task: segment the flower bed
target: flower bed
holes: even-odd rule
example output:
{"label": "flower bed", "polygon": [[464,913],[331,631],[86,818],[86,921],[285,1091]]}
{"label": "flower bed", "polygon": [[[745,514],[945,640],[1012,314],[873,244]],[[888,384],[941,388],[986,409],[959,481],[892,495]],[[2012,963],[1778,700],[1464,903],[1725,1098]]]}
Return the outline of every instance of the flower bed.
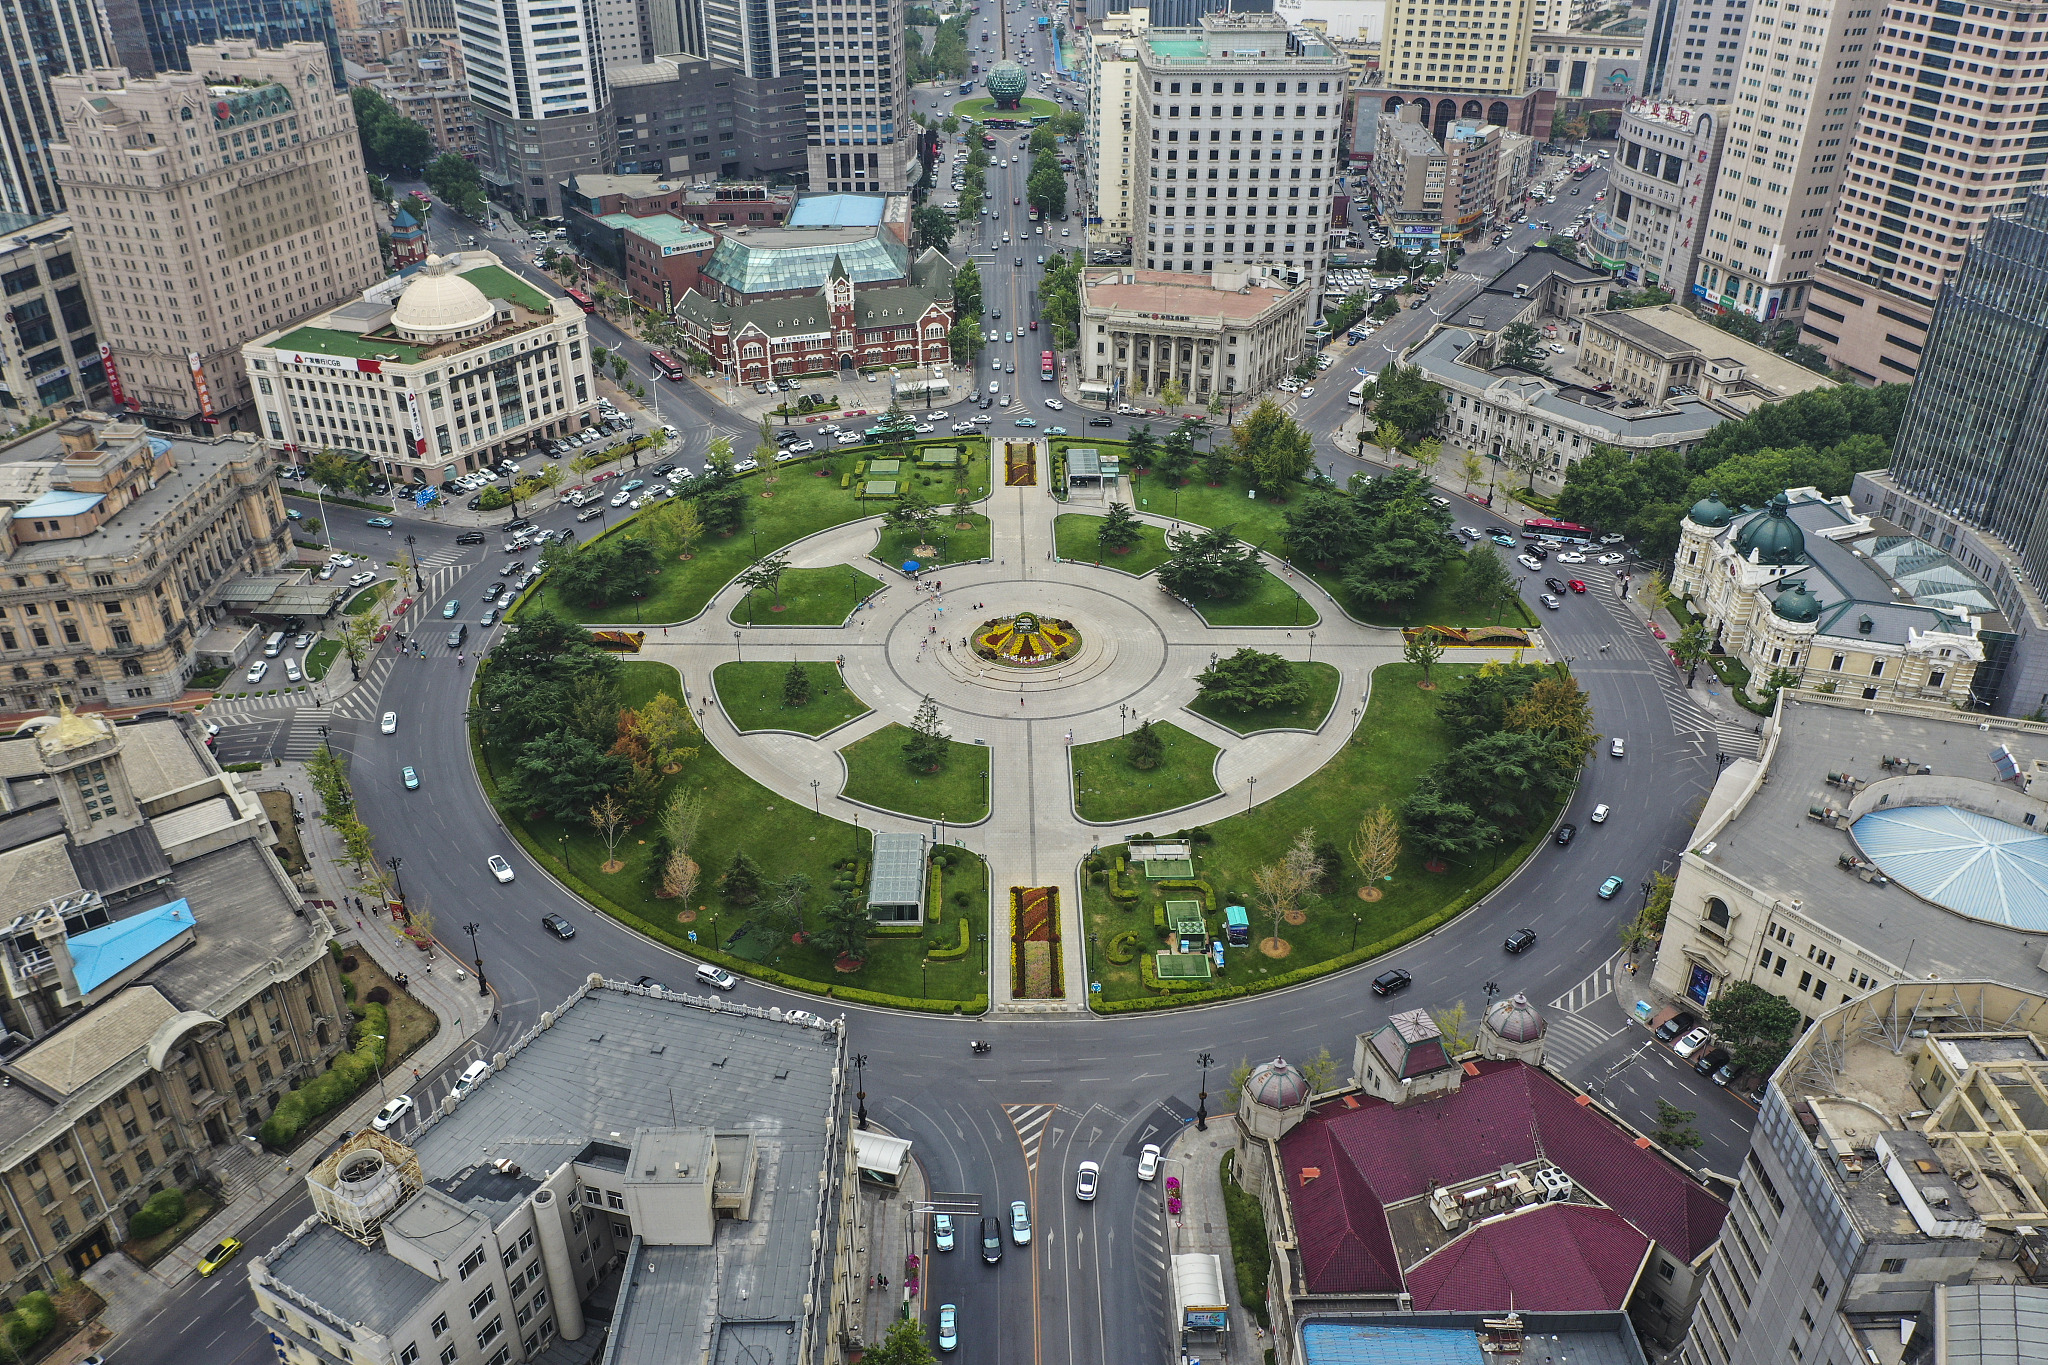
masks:
{"label": "flower bed", "polygon": [[1063,996],[1056,887],[1011,888],[1013,920],[1012,998],[1055,999]]}

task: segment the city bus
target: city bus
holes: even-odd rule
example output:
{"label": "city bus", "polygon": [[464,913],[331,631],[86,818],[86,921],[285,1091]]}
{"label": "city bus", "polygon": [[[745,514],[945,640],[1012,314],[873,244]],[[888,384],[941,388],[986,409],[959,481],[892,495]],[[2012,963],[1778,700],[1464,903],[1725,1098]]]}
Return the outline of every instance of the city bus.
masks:
{"label": "city bus", "polygon": [[1524,538],[1572,542],[1582,544],[1592,541],[1593,533],[1590,529],[1568,522],[1539,518],[1525,519],[1522,524]]}
{"label": "city bus", "polygon": [[[961,81],[959,88],[959,93],[963,95],[971,94],[975,86],[975,82],[971,80]],[[978,70],[978,63],[975,69]]]}
{"label": "city bus", "polygon": [[1361,380],[1349,392],[1347,401],[1350,406],[1357,407],[1362,406],[1364,392],[1369,381]]}
{"label": "city bus", "polygon": [[649,355],[650,364],[664,378],[679,381],[685,378],[687,373],[686,369],[664,350],[652,350]]}
{"label": "city bus", "polygon": [[1051,381],[1055,379],[1056,369],[1054,352],[1048,349],[1041,353],[1041,381]]}
{"label": "city bus", "polygon": [[593,297],[584,291],[574,288],[566,288],[565,293],[570,300],[574,302],[587,314],[594,314],[596,310],[596,303]]}

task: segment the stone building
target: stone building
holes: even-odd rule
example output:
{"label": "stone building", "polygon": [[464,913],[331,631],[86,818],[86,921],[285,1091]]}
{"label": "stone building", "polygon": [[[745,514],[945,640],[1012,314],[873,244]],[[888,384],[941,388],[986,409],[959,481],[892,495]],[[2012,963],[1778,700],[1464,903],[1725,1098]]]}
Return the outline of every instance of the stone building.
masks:
{"label": "stone building", "polygon": [[277,570],[292,554],[273,461],[247,436],[178,441],[149,432],[139,424],[92,415],[41,429],[12,443],[0,468],[0,709],[26,713],[56,706],[65,697],[93,707],[176,700],[202,665],[195,646],[221,608],[224,592],[237,578]]}
{"label": "stone building", "polygon": [[34,220],[0,218],[0,293],[4,293],[10,335],[0,349],[0,423],[23,424],[36,419],[53,420],[103,401],[109,394],[100,333],[78,256],[78,239],[68,213]]}
{"label": "stone building", "polygon": [[[774,290],[753,301],[729,304],[693,291],[675,305],[675,318],[719,370],[741,383],[757,383],[791,375],[848,375],[873,369],[944,364],[952,360],[949,336],[954,319],[952,296],[953,265],[940,253],[930,248],[911,265],[905,284],[860,289],[837,256],[829,261],[822,284],[796,295]],[[769,275],[761,279],[786,283],[785,275]]]}
{"label": "stone building", "polygon": [[1107,399],[1159,394],[1168,382],[1178,383],[1191,402],[1206,402],[1211,396],[1256,393],[1281,379],[1300,362],[1313,318],[1314,289],[1308,282],[1291,286],[1253,266],[1194,275],[1120,267],[1088,267],[1080,276],[1079,392]]}
{"label": "stone building", "polygon": [[271,850],[272,828],[259,800],[216,766],[196,725],[182,719],[115,724],[67,709],[29,723],[30,734],[0,743],[0,783],[9,795],[0,821],[0,910],[13,926],[0,940],[0,1016],[13,1041],[0,1070],[0,1241],[7,1259],[3,1295],[8,1301],[79,1272],[125,1240],[128,1221],[154,1191],[218,1178],[232,1194],[249,1179],[246,1134],[271,1113],[286,1090],[318,1074],[348,1041],[352,1022],[327,940],[334,931],[320,909],[302,902]]}
{"label": "stone building", "polygon": [[1763,509],[1737,513],[1712,496],[1694,505],[1683,522],[1670,588],[1704,618],[1714,650],[1740,660],[1756,692],[1774,675],[1796,678],[1794,686],[1869,700],[1884,698],[1969,706],[1978,667],[1987,659],[1983,632],[2005,628],[1991,592],[1950,556],[1913,537],[1881,533],[1844,498],[1826,498],[1809,486],[1781,492]]}
{"label": "stone building", "polygon": [[1601,266],[1617,271],[1626,282],[1659,286],[1675,296],[1686,296],[1696,255],[1707,229],[1707,210],[1727,129],[1729,105],[1682,105],[1648,99],[1630,100],[1617,136],[1619,144],[1610,165],[1610,193],[1607,202],[1595,204],[1582,241]]}
{"label": "stone building", "polygon": [[351,303],[310,317],[286,330],[257,338],[243,348],[265,445],[281,454],[302,457],[328,448],[362,457],[392,480],[438,484],[449,467],[475,471],[541,440],[566,435],[591,423],[596,403],[585,314],[571,300],[534,289],[487,252],[428,258],[417,274],[392,278]]}

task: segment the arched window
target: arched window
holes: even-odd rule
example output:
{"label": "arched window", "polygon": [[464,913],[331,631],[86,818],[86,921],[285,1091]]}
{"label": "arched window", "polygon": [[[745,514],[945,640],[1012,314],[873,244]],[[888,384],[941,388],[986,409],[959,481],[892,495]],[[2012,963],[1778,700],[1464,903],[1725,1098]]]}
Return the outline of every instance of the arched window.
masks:
{"label": "arched window", "polygon": [[1509,112],[1507,104],[1502,101],[1494,101],[1488,107],[1487,122],[1504,127],[1508,124]]}
{"label": "arched window", "polygon": [[1391,96],[1384,101],[1384,112],[1391,114],[1395,113],[1402,107],[1404,102],[1400,96]]}
{"label": "arched window", "polygon": [[1462,109],[1462,117],[1469,119],[1479,119],[1482,114],[1482,106],[1478,100],[1467,100]]}
{"label": "arched window", "polygon": [[1730,924],[1730,912],[1724,901],[1717,897],[1709,897],[1706,903],[1707,922],[1724,929]]}

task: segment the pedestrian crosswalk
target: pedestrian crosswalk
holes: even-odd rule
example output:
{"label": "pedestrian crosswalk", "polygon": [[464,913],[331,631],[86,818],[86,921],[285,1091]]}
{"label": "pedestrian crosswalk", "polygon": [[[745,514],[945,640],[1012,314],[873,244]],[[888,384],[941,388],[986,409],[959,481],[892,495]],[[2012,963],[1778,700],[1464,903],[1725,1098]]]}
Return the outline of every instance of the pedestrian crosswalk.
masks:
{"label": "pedestrian crosswalk", "polygon": [[1617,952],[1615,956],[1602,964],[1563,995],[1551,1002],[1551,1009],[1579,1013],[1584,1011],[1590,1006],[1613,993],[1615,976],[1626,956],[1625,952]]}
{"label": "pedestrian crosswalk", "polygon": [[332,717],[330,708],[322,706],[300,708],[294,715],[284,743],[284,757],[289,760],[302,762],[313,757],[328,740]]}
{"label": "pedestrian crosswalk", "polygon": [[1547,1016],[1544,1038],[1544,1053],[1546,1065],[1567,1073],[1575,1063],[1595,1052],[1612,1039],[1619,1030],[1607,1030],[1579,1015],[1566,1012],[1557,1012]]}

